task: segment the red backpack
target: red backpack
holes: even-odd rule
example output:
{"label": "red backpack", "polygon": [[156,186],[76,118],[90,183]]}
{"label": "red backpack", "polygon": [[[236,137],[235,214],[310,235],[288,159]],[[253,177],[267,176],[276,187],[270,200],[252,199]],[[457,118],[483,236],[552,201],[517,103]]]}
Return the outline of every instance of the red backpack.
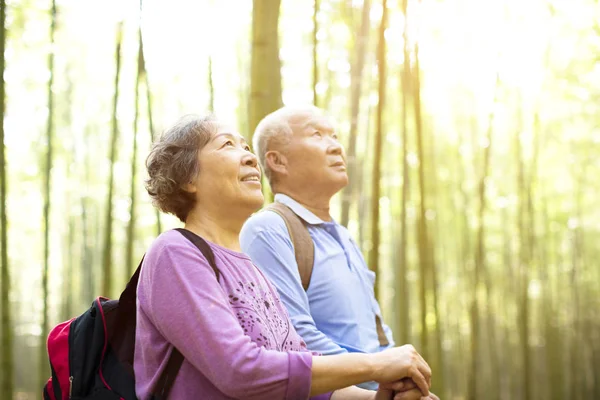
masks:
{"label": "red backpack", "polygon": [[[135,343],[136,313],[136,292],[142,261],[138,267],[118,300],[112,300],[102,297],[95,299],[89,310],[77,317],[61,323],[53,328],[48,337],[47,346],[52,375],[44,387],[43,393],[44,400],[66,400],[70,399],[87,400],[136,400],[133,366]],[[152,392],[153,400],[166,399],[184,358],[174,346],[166,366]],[[218,280],[220,276],[212,251],[204,240],[186,229],[176,229],[200,250],[214,270]]]}

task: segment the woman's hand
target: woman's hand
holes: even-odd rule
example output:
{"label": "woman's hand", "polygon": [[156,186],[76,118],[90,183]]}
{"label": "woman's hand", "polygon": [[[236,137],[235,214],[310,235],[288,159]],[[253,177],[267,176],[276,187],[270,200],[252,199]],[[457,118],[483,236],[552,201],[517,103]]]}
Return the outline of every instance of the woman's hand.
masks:
{"label": "woman's hand", "polygon": [[[405,378],[410,378],[417,386],[424,396],[429,396],[429,392],[431,377],[431,370],[428,364],[414,348],[412,345],[406,345],[385,350],[379,353],[371,354],[375,360],[375,373],[374,380],[383,384],[399,380]],[[384,391],[389,390],[384,387]]]}

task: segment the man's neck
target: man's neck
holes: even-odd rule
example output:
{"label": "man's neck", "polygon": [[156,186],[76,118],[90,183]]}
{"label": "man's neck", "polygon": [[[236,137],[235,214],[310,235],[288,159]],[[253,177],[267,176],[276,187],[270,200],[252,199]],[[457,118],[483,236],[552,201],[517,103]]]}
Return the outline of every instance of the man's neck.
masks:
{"label": "man's neck", "polygon": [[330,204],[331,196],[324,194],[319,194],[295,191],[288,188],[278,188],[276,193],[284,194],[291,198],[315,215],[324,221],[332,221],[332,218],[330,214]]}
{"label": "man's neck", "polygon": [[191,213],[186,220],[185,228],[193,232],[209,241],[229,249],[240,252],[239,233],[243,225],[244,221],[230,215],[227,217],[217,216],[204,212],[196,211]]}

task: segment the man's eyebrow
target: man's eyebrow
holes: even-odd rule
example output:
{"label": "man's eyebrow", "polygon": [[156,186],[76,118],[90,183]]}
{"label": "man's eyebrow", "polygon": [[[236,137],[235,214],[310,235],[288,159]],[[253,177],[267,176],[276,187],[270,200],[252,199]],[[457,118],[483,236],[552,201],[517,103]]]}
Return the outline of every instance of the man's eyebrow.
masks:
{"label": "man's eyebrow", "polygon": [[318,121],[316,122],[309,121],[304,125],[305,129],[306,127],[310,127],[318,130],[335,131],[335,130],[332,124]]}

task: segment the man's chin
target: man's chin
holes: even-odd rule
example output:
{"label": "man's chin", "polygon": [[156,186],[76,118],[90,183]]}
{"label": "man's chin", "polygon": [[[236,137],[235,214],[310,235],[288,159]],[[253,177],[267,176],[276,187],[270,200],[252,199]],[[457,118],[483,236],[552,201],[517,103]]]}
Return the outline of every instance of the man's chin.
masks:
{"label": "man's chin", "polygon": [[349,179],[347,174],[342,175],[344,176],[339,177],[336,180],[335,184],[338,188],[339,187],[338,191],[346,187],[349,183]]}
{"label": "man's chin", "polygon": [[338,176],[333,179],[330,180],[326,186],[327,187],[327,191],[331,191],[333,196],[334,195],[343,189],[348,185],[349,181],[347,175],[342,176]]}

